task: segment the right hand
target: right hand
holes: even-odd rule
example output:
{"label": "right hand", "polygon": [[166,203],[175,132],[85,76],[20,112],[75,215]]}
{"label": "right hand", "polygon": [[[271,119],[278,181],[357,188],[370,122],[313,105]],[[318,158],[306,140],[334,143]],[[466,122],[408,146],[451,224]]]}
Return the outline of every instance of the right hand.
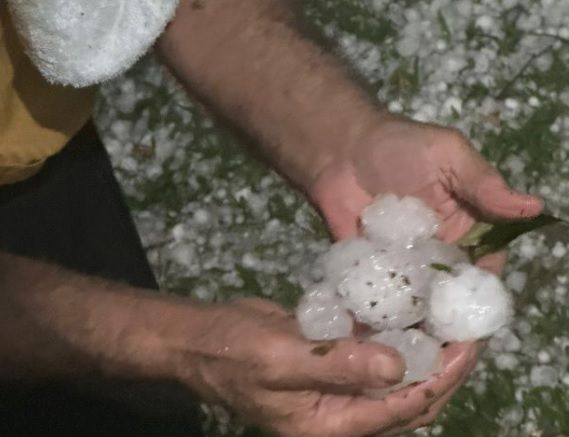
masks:
{"label": "right hand", "polygon": [[[187,341],[176,350],[173,371],[177,378],[208,400],[229,406],[246,421],[260,426],[280,436],[330,436],[345,437],[398,432],[419,427],[431,422],[472,369],[478,349],[470,344],[453,344],[444,350],[444,371],[427,382],[395,392],[382,400],[372,400],[360,394],[364,388],[383,388],[400,382],[404,373],[404,363],[395,350],[386,346],[359,341],[351,338],[320,342],[309,341],[303,338],[294,317],[269,301],[257,299],[245,299],[235,303],[208,307],[210,322],[204,331],[187,333]],[[176,322],[178,333],[181,326]]]}
{"label": "right hand", "polygon": [[437,125],[417,122],[399,115],[385,114],[369,132],[321,171],[312,186],[306,191],[325,219],[335,239],[353,238],[360,233],[359,218],[363,209],[370,204],[377,195],[393,193],[399,196],[413,196],[422,199],[439,217],[441,228],[438,236],[445,241],[456,241],[466,233],[477,220],[489,221],[520,220],[537,216],[543,210],[544,204],[542,199],[512,190],[497,170],[479,154],[463,134],[456,130]]}

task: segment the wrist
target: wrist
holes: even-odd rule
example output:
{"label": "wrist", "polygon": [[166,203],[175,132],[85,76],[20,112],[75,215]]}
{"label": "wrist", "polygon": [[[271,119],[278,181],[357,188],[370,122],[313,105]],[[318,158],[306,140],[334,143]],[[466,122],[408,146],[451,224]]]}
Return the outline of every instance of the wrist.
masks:
{"label": "wrist", "polygon": [[135,348],[137,344],[144,346],[138,348],[136,354],[132,355],[134,366],[138,366],[144,377],[173,380],[188,386],[198,393],[203,394],[200,382],[200,370],[203,358],[216,356],[219,352],[214,347],[211,338],[216,336],[215,332],[223,322],[218,315],[221,305],[206,305],[193,302],[188,299],[173,297],[167,297],[152,302],[139,312],[132,335],[128,342]]}
{"label": "wrist", "polygon": [[226,382],[237,376],[228,373],[226,365],[239,367],[239,363],[247,359],[248,354],[243,352],[253,340],[249,338],[242,342],[248,336],[244,333],[251,332],[247,327],[254,319],[242,318],[242,312],[232,304],[201,305],[182,302],[182,305],[175,303],[168,315],[168,320],[161,324],[159,331],[162,361],[159,377],[173,380],[189,389],[201,398],[213,402],[226,402],[223,393]]}
{"label": "wrist", "polygon": [[309,174],[308,183],[304,188],[310,199],[318,206],[318,193],[323,184],[327,184],[334,175],[348,171],[352,171],[356,164],[360,151],[364,149],[366,144],[376,143],[378,136],[384,136],[389,130],[389,126],[400,117],[385,110],[374,108],[371,114],[361,117],[355,117],[351,122],[352,129],[347,129],[343,135],[339,135],[334,139],[329,133],[322,139],[330,138],[327,148],[322,147],[322,153],[323,157],[318,165],[313,167],[313,172]]}
{"label": "wrist", "polygon": [[[128,377],[144,379],[171,379],[173,355],[170,348],[171,338],[167,336],[168,332],[167,327],[171,326],[175,327],[178,317],[174,314],[180,310],[168,297],[160,296],[138,290],[130,296],[130,301],[114,302],[113,308],[102,317],[107,328],[106,332],[97,335],[107,337],[109,341],[101,346],[101,357],[100,368],[102,372],[108,376]],[[96,345],[99,341],[95,338],[91,338],[91,343]]]}
{"label": "wrist", "polygon": [[13,356],[14,360],[6,360],[2,373],[12,378],[34,379],[47,377],[56,379],[83,378],[128,378],[151,377],[160,373],[160,343],[155,321],[165,304],[165,298],[152,293],[96,278],[81,276],[53,265],[7,254],[0,252],[0,270],[5,298],[0,316],[8,323],[17,316],[23,328],[19,342],[0,336],[1,352]]}
{"label": "wrist", "polygon": [[327,169],[336,167],[350,162],[352,154],[359,144],[366,140],[370,135],[384,119],[386,114],[366,102],[362,102],[350,110],[341,109],[344,113],[340,114],[336,111],[324,111],[313,119],[306,119],[306,130],[304,148],[305,152],[300,154],[302,158],[297,161],[297,172],[300,187],[309,194],[311,188],[318,179]]}

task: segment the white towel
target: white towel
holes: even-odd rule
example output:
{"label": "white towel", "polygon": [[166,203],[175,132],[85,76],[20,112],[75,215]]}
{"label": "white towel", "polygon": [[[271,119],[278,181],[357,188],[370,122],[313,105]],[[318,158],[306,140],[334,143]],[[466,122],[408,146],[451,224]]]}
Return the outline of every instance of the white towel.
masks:
{"label": "white towel", "polygon": [[26,46],[29,56],[41,72],[50,82],[79,87],[100,83],[125,71],[145,53],[160,35],[175,13],[179,0],[7,0],[16,26]]}

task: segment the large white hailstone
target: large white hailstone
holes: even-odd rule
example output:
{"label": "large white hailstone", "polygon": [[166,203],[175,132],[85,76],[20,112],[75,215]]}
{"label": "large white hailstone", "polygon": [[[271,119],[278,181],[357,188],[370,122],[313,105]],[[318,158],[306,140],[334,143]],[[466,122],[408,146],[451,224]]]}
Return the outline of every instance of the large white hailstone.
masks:
{"label": "large white hailstone", "polygon": [[352,268],[348,270],[343,281],[338,286],[338,294],[342,297],[343,305],[352,312],[357,320],[370,326],[376,330],[403,328],[408,327],[422,320],[425,315],[425,305],[426,295],[434,270],[425,268],[416,262],[410,249],[402,248],[393,248],[387,249],[380,249],[372,256],[358,261]]}
{"label": "large white hailstone", "polygon": [[377,198],[372,204],[365,208],[361,216],[361,221],[364,233],[371,241],[386,241],[400,245],[409,245],[418,240],[428,239],[435,234],[439,226],[439,222],[434,211],[429,208],[418,198],[408,197],[399,198],[393,194],[387,194]]}
{"label": "large white hailstone", "polygon": [[513,313],[511,297],[502,284],[498,277],[475,266],[464,263],[454,265],[451,272],[438,272],[433,279],[431,286],[431,291],[427,306],[427,330],[442,341],[464,341],[477,339],[489,336],[510,322]]}
{"label": "large white hailstone", "polygon": [[331,284],[336,285],[344,278],[346,271],[353,267],[361,259],[369,258],[374,252],[374,247],[372,243],[362,238],[354,238],[356,239],[344,240],[334,243],[327,252],[322,256],[320,261],[322,265],[324,276]]}
{"label": "large white hailstone", "polygon": [[441,342],[423,332],[417,329],[400,330],[392,330],[384,331],[371,337],[370,340],[379,343],[395,348],[401,355],[405,362],[407,369],[403,380],[401,384],[404,385],[427,380],[434,374],[441,370]]}
{"label": "large white hailstone", "polygon": [[334,289],[329,283],[322,283],[317,285],[303,296],[296,310],[296,316],[302,332],[305,337],[312,340],[327,340],[344,337],[348,337],[352,335],[353,327],[353,319],[342,305],[339,297],[335,294]]}
{"label": "large white hailstone", "polygon": [[468,263],[468,259],[467,254],[455,245],[446,243],[440,240],[433,238],[417,242],[413,247],[413,252],[419,263],[420,263],[425,267],[433,267],[433,264],[437,264],[445,266],[451,266],[458,263]]}

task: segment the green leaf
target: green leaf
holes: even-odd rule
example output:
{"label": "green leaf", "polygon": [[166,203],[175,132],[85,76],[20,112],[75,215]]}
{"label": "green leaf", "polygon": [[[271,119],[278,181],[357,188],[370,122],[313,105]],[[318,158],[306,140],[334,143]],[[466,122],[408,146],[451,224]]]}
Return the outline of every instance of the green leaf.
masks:
{"label": "green leaf", "polygon": [[419,90],[421,78],[420,63],[418,57],[416,57],[411,61],[401,62],[399,66],[391,75],[388,80],[389,84],[398,95],[410,96],[415,94]]}
{"label": "green leaf", "polygon": [[493,224],[482,222],[478,222],[471,228],[469,232],[462,237],[458,242],[459,247],[464,248],[474,247],[478,245],[482,237],[494,228]]}
{"label": "green leaf", "polygon": [[439,10],[437,17],[440,30],[442,35],[447,43],[450,43],[452,39],[452,34],[449,26],[448,25],[447,21],[443,13]]}
{"label": "green leaf", "polygon": [[559,223],[569,225],[569,223],[563,220],[550,215],[543,214],[532,219],[522,221],[503,223],[478,223],[463,237],[458,242],[458,246],[466,250],[473,262],[486,255],[500,250],[504,248],[518,237],[524,234],[546,226]]}
{"label": "green leaf", "polygon": [[430,267],[435,270],[444,272],[451,273],[452,271],[451,267],[445,264],[439,263],[434,263],[430,264]]}

